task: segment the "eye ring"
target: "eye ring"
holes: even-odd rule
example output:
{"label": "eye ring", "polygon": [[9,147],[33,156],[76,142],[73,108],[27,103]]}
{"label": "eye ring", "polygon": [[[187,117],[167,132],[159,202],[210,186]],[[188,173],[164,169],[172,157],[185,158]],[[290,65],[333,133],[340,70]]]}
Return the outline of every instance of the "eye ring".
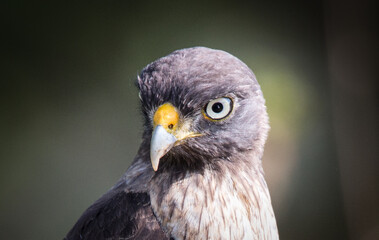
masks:
{"label": "eye ring", "polygon": [[227,97],[221,97],[223,98],[218,98],[210,101],[206,104],[203,111],[206,118],[210,120],[217,120],[215,121],[221,120],[229,116],[233,109],[233,102],[231,98]]}

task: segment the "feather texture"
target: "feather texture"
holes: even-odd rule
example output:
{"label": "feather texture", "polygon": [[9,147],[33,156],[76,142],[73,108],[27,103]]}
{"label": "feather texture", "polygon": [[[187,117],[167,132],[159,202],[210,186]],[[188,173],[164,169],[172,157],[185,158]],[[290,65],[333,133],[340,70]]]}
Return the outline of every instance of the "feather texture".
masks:
{"label": "feather texture", "polygon": [[65,240],[90,239],[102,239],[106,240],[117,239],[168,239],[163,232],[154,216],[150,206],[150,199],[148,194],[144,193],[137,193],[121,191],[109,193],[99,200],[86,211],[66,237]]}

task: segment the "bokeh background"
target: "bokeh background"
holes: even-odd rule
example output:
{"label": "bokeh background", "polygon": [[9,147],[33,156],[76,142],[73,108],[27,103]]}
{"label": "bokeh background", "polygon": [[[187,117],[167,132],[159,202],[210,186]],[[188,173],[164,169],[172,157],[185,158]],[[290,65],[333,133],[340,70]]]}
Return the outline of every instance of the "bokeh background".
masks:
{"label": "bokeh background", "polygon": [[129,166],[139,146],[142,124],[137,93],[134,83],[136,76],[146,64],[177,49],[194,46],[205,46],[227,51],[238,57],[254,70],[265,95],[272,126],[263,161],[280,232],[281,239],[379,239],[378,107],[376,82],[378,57],[378,36],[377,1],[210,1],[147,1],[45,1],[3,1],[0,8],[2,27],[2,58],[0,136],[0,239],[62,239],[85,209],[111,187]]}

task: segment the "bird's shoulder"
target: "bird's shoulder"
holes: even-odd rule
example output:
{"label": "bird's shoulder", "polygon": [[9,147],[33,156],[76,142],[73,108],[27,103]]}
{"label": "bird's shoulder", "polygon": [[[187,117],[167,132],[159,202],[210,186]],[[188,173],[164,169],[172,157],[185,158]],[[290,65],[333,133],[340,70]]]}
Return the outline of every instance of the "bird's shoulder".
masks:
{"label": "bird's shoulder", "polygon": [[65,240],[88,239],[105,239],[109,240],[130,239],[168,239],[160,227],[158,222],[151,208],[149,195],[145,192],[134,192],[122,190],[108,192],[85,211],[78,221],[67,235]]}

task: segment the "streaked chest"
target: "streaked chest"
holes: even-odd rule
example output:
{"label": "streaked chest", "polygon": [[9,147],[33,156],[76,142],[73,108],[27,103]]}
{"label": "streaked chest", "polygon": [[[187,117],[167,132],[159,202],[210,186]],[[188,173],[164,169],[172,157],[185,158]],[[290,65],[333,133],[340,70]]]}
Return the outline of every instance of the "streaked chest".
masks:
{"label": "streaked chest", "polygon": [[[262,232],[262,228],[271,229],[261,225],[263,224],[272,224],[267,221],[267,217],[261,215],[272,214],[271,203],[268,195],[268,200],[265,192],[260,190],[261,187],[250,178],[242,173],[236,180],[230,175],[226,174],[221,178],[217,178],[210,173],[206,173],[202,175],[193,175],[185,177],[181,180],[173,183],[165,188],[164,183],[160,182],[156,182],[157,185],[152,187],[150,194],[152,207],[165,232],[175,239],[267,239],[264,232]],[[267,213],[261,211],[261,207],[267,208],[265,201],[269,200],[269,209]],[[154,191],[154,189],[162,189],[158,191]],[[275,228],[276,230],[276,224],[274,220]]]}

